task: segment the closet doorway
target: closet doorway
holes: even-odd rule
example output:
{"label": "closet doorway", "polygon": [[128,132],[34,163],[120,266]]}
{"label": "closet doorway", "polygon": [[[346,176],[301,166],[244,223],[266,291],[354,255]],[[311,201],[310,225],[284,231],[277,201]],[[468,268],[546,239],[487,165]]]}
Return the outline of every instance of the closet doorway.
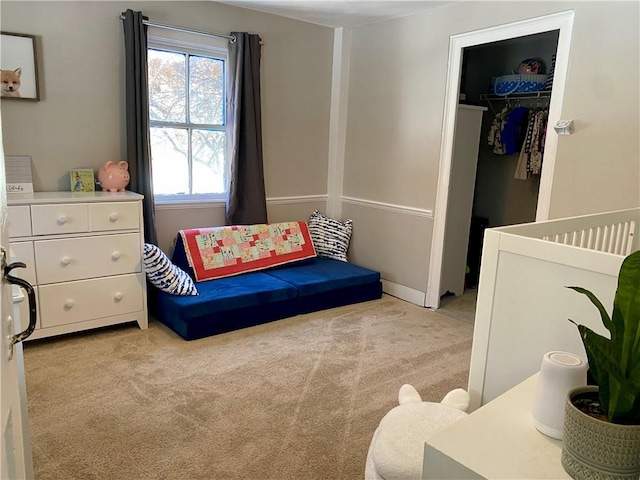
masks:
{"label": "closet doorway", "polygon": [[[509,161],[498,164],[498,170],[492,173],[492,168],[496,166],[495,159],[486,165],[478,161],[476,182],[466,186],[471,190],[466,197],[473,198],[473,202],[462,207],[468,209],[468,215],[449,215],[457,199],[450,195],[451,187],[456,184],[454,158],[456,124],[460,98],[460,93],[464,93],[465,102],[490,107],[484,115],[480,139],[481,144],[487,141],[487,122],[492,122],[496,110],[501,111],[505,104],[488,97],[492,77],[510,73],[526,58],[542,58],[548,71],[552,66],[551,55],[556,52],[552,94],[533,102],[533,107],[548,105],[548,124],[553,125],[559,120],[568,62],[573,16],[570,11],[451,37],[449,55],[449,72],[446,95],[444,126],[429,275],[425,307],[439,308],[441,295],[446,292],[443,277],[451,275],[446,271],[448,258],[452,258],[451,252],[446,251],[447,245],[464,245],[465,249],[456,254],[466,256],[471,226],[480,218],[487,218],[486,225],[475,225],[475,229],[492,226],[547,219],[548,214],[557,140],[555,133],[549,134],[545,140],[544,162],[538,180],[518,180],[525,183],[515,186],[515,191],[525,192],[527,198],[512,200],[517,208],[510,209],[510,186],[506,174],[512,166]],[[499,190],[494,182],[502,177],[506,180]],[[455,272],[465,281],[466,271]],[[482,211],[490,212],[492,219],[482,216]],[[545,51],[533,52],[529,48],[541,48]],[[466,225],[456,225],[458,217]],[[483,149],[479,150],[478,157],[484,156]],[[473,210],[474,221],[468,224]],[[529,205],[523,209],[517,202]],[[458,204],[455,211],[461,212]],[[539,47],[532,47],[537,41]]]}

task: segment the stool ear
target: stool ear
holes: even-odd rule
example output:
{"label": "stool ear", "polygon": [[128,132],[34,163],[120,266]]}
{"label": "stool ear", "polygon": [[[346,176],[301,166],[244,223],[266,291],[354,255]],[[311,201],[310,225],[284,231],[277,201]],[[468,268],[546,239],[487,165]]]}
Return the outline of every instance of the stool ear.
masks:
{"label": "stool ear", "polygon": [[470,395],[463,389],[459,388],[448,392],[440,403],[456,408],[464,412],[467,412],[469,407],[470,401]]}
{"label": "stool ear", "polygon": [[422,402],[421,396],[413,386],[408,384],[404,384],[399,391],[398,397],[398,401],[400,405],[407,403],[416,402]]}

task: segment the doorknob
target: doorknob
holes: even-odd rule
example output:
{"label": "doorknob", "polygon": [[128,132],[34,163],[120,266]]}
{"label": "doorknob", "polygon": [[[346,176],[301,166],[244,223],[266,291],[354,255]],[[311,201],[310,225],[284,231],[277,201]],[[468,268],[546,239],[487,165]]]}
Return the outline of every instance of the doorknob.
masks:
{"label": "doorknob", "polygon": [[16,285],[24,289],[27,293],[29,309],[29,323],[26,329],[22,332],[18,334],[14,334],[10,336],[9,354],[11,357],[13,350],[13,345],[22,341],[29,337],[33,332],[35,330],[37,318],[37,312],[35,292],[33,286],[26,280],[10,275],[11,270],[15,268],[26,268],[26,265],[22,261],[3,265],[3,276],[6,281],[11,284]]}

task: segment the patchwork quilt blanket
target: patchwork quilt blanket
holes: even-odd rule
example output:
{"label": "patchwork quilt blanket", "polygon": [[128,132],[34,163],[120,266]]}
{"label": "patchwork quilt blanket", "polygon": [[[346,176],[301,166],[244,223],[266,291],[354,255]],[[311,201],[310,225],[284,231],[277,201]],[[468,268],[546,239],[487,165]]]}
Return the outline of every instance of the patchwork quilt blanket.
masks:
{"label": "patchwork quilt blanket", "polygon": [[185,250],[187,260],[194,273],[197,282],[230,276],[314,257],[316,254],[306,222],[281,222],[283,223],[260,224],[241,226],[229,226],[184,230],[179,231]]}

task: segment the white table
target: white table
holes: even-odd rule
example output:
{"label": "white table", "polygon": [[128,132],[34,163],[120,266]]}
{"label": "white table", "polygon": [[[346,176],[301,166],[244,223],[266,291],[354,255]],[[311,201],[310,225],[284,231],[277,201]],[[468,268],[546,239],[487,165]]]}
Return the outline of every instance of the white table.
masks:
{"label": "white table", "polygon": [[560,464],[562,442],[546,436],[536,430],[531,413],[538,373],[531,377],[443,431],[436,434],[426,442],[423,464],[423,480],[446,479],[507,479],[511,480],[530,479],[540,480],[549,479],[571,479]]}

